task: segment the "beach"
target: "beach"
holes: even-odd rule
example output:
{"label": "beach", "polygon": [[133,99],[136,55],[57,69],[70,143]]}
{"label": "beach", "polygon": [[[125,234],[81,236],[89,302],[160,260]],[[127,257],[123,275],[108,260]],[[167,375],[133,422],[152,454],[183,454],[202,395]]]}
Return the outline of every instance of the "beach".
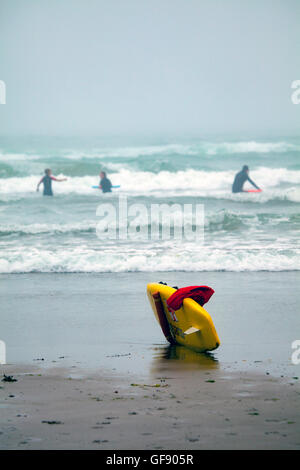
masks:
{"label": "beach", "polygon": [[77,369],[52,368],[47,370],[36,367],[5,366],[0,369],[7,374],[12,374],[18,382],[2,384],[1,397],[0,449],[112,449],[116,450],[139,449],[143,450],[230,449],[274,449],[299,449],[300,444],[299,405],[299,387],[296,379],[276,378],[269,375],[220,370],[208,371],[204,368],[196,374],[169,372],[167,376],[157,374],[152,380],[131,376],[122,376],[102,370],[92,373],[78,373]]}
{"label": "beach", "polygon": [[[190,1],[102,0],[1,0],[0,9],[0,388],[0,450],[67,450],[98,450],[98,466],[103,455],[135,455],[135,450],[158,454],[193,450],[199,457],[195,464],[203,468],[202,450],[300,450],[300,244],[300,148],[299,115],[300,107],[299,0]],[[31,452],[16,452],[22,458],[31,458]],[[116,462],[135,467],[132,460]],[[215,467],[215,452],[208,464]],[[61,454],[51,453],[59,464]]]}
{"label": "beach", "polygon": [[[17,382],[1,382],[0,397],[0,449],[255,449],[298,449],[300,444],[299,387],[300,366],[291,362],[292,344],[299,331],[299,320],[294,313],[298,297],[299,273],[175,273],[161,273],[21,274],[1,275],[2,338],[6,342],[7,364],[0,366],[1,375],[12,376]],[[206,308],[212,317],[221,341],[221,346],[210,354],[199,354],[182,347],[167,344],[150,308],[145,293],[147,282],[165,280],[171,284],[190,285],[204,282],[216,290]],[[285,299],[277,303],[281,285],[285,285]]]}

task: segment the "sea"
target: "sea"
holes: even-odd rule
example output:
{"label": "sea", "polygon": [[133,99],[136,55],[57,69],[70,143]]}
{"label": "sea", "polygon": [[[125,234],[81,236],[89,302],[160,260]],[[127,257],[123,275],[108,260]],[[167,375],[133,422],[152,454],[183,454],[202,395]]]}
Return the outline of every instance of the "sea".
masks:
{"label": "sea", "polygon": [[[300,227],[300,137],[292,137],[258,139],[228,138],[132,138],[112,137],[108,138],[44,137],[2,137],[0,143],[0,273],[106,273],[146,272],[273,271],[298,271],[300,267],[299,231]],[[151,208],[154,203],[175,209],[174,228],[181,219],[178,214],[185,205],[203,207],[203,217],[190,222],[194,231],[202,231],[202,237],[175,239],[170,228],[170,236],[152,237]],[[135,236],[119,237],[117,230],[115,238],[106,236],[109,227],[99,234],[99,206],[118,210],[120,201],[125,199],[128,207],[142,207],[135,228]],[[262,193],[248,193],[232,194],[231,188],[234,177],[244,164],[249,166],[251,179],[262,189]],[[36,191],[37,184],[43,175],[45,168],[51,168],[54,176],[68,179],[64,182],[53,182],[54,197],[43,197],[42,190]],[[105,171],[113,185],[121,185],[107,195],[91,186],[99,184],[99,171]],[[162,219],[158,224],[161,236],[168,221]],[[247,182],[244,189],[251,189],[251,185]]]}

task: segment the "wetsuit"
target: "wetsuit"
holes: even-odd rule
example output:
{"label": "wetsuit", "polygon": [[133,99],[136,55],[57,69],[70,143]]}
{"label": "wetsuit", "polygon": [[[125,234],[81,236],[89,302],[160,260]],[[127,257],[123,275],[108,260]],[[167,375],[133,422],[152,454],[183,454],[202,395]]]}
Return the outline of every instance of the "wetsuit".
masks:
{"label": "wetsuit", "polygon": [[55,180],[55,178],[51,176],[47,175],[46,175],[42,178],[41,182],[42,182],[44,186],[43,195],[49,196],[53,196],[52,187],[52,180]]}
{"label": "wetsuit", "polygon": [[232,186],[232,192],[235,193],[243,192],[243,186],[246,181],[249,181],[255,188],[259,189],[259,187],[252,181],[248,175],[247,171],[243,171],[243,170],[236,174],[233,185]]}
{"label": "wetsuit", "polygon": [[106,177],[105,177],[101,179],[99,184],[101,187],[103,193],[111,192],[112,185],[110,180]]}

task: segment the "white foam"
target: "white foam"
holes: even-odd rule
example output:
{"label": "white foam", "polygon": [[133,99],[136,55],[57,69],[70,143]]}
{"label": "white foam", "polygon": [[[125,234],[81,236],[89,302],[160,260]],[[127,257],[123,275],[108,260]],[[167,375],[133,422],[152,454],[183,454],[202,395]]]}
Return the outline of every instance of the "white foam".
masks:
{"label": "white foam", "polygon": [[[110,147],[102,147],[85,150],[81,150],[73,149],[57,151],[55,153],[60,158],[64,158],[74,160],[83,160],[86,158],[105,159],[122,158],[130,158],[135,159],[143,156],[166,155],[166,156],[175,154],[184,156],[192,155],[209,155],[207,156],[253,153],[266,154],[292,152],[300,152],[300,144],[282,141],[276,142],[265,141],[261,142],[250,140],[249,141],[219,142],[203,141],[192,144],[172,143],[153,145]],[[26,160],[36,160],[42,157],[44,159],[45,155],[40,156],[36,153],[10,153],[0,150],[0,159],[3,161]]]}
{"label": "white foam", "polygon": [[85,245],[73,247],[67,246],[51,250],[44,247],[33,247],[29,250],[25,247],[7,248],[0,261],[0,273],[38,272],[108,272],[157,271],[234,271],[259,271],[263,270],[272,271],[300,270],[300,249],[290,249],[288,255],[286,244],[283,239],[281,243],[272,243],[262,248],[258,243],[257,248],[249,246],[245,247],[237,244],[234,249],[227,249],[226,244],[211,246],[198,246],[181,243],[176,245],[174,241],[157,246],[153,245],[143,249],[135,249],[132,245],[129,250],[115,244],[96,250]]}
{"label": "white foam", "polygon": [[54,234],[57,233],[82,232],[85,232],[95,230],[97,222],[95,219],[94,221],[86,220],[87,221],[78,222],[57,224],[49,223],[42,223],[20,224],[0,224],[0,233],[3,234],[21,233],[29,235],[45,234],[50,233]]}
{"label": "white foam", "polygon": [[11,162],[20,161],[37,160],[41,158],[38,154],[34,154],[16,153],[7,153],[0,150],[0,160],[8,163]]}
{"label": "white foam", "polygon": [[[258,186],[263,187],[263,192],[259,194],[231,194],[231,187],[234,176],[233,171],[201,171],[192,169],[175,172],[163,171],[156,173],[141,171],[132,171],[124,168],[108,175],[114,185],[121,185],[121,191],[128,194],[157,196],[164,195],[180,195],[221,198],[244,201],[265,202],[274,198],[285,199],[298,202],[298,189],[281,188],[281,184],[300,184],[300,171],[281,168],[269,168],[261,167],[251,172],[251,176]],[[61,174],[57,177],[68,177],[67,181],[60,183],[53,181],[53,190],[55,194],[67,194],[96,195],[96,191],[90,187],[99,183],[98,176],[69,177]],[[8,178],[1,180],[0,196],[11,195],[24,195],[35,192],[37,184],[41,177],[40,175]],[[250,189],[251,185],[247,182],[243,189]]]}
{"label": "white foam", "polygon": [[204,146],[208,155],[224,154],[259,153],[283,153],[289,151],[300,151],[300,145],[283,142],[268,142],[246,141],[241,141],[239,142],[230,142],[212,143],[208,143],[204,144]]}
{"label": "white foam", "polygon": [[163,145],[134,146],[126,147],[117,147],[93,149],[92,151],[85,152],[71,151],[63,157],[76,160],[87,158],[103,159],[116,158],[130,158],[135,159],[142,156],[163,155],[179,154],[180,155],[193,155],[198,153],[198,150],[189,145],[173,144],[167,144]]}
{"label": "white foam", "polygon": [[299,187],[297,188],[289,188],[286,192],[286,199],[291,201],[294,202],[300,202],[300,189]]}

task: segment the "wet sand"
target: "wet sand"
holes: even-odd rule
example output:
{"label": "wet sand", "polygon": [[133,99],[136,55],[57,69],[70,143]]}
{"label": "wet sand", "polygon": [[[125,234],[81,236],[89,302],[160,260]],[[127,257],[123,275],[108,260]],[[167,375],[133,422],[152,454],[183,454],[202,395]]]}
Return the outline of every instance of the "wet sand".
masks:
{"label": "wet sand", "polygon": [[197,449],[300,449],[300,391],[298,378],[274,377],[268,374],[216,369],[185,373],[173,370],[166,376],[157,376],[147,380],[129,375],[122,375],[100,370],[87,372],[75,368],[47,368],[35,366],[1,365],[1,374],[12,375],[16,382],[1,382],[0,397],[1,416],[0,421],[0,449],[132,449],[153,450],[166,449],[170,450]]}
{"label": "wet sand", "polygon": [[83,368],[117,369],[119,373],[147,374],[157,360],[157,348],[165,349],[167,343],[155,319],[146,295],[147,282],[165,281],[171,285],[182,286],[202,284],[211,286],[216,292],[205,306],[212,318],[222,345],[213,353],[222,368],[226,363],[238,369],[251,368],[256,371],[260,364],[274,374],[287,376],[287,368],[294,375],[300,375],[300,366],[291,365],[292,341],[299,339],[300,319],[298,313],[300,302],[300,272],[245,272],[241,273],[223,272],[194,272],[132,273],[41,273],[0,275],[0,291],[1,317],[0,340],[6,341],[7,363],[36,365],[36,359],[44,358],[43,365],[61,362],[59,358],[64,357],[63,366],[79,365]]}
{"label": "wet sand", "polygon": [[[299,334],[298,295],[299,273],[174,273],[32,274],[0,276],[1,324],[0,339],[6,342],[8,364],[0,366],[0,449],[102,449],[109,450],[260,449],[300,449],[300,366],[291,363],[292,343]],[[183,347],[168,346],[148,304],[145,292],[147,281],[166,280],[172,285],[193,285],[205,282],[217,291],[207,305],[221,340],[221,346],[210,355],[197,354]],[[16,378],[17,382],[2,382],[3,374]]]}

